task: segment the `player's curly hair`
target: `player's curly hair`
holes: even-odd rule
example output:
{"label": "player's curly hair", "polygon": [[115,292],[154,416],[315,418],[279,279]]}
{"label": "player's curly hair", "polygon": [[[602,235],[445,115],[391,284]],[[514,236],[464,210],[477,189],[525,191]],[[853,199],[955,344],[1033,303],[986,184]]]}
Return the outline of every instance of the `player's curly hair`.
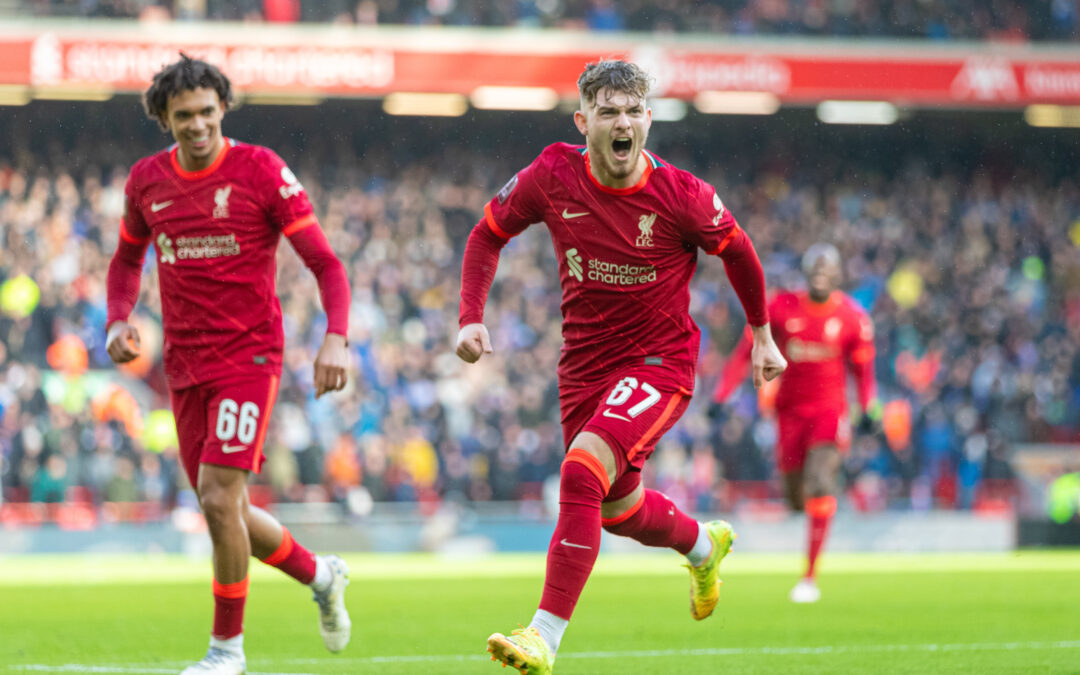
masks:
{"label": "player's curly hair", "polygon": [[192,58],[180,51],[180,60],[164,67],[154,76],[152,83],[144,95],[143,102],[147,115],[158,122],[163,129],[168,129],[164,122],[169,98],[184,91],[199,88],[208,88],[216,91],[223,106],[226,111],[234,100],[230,81],[216,66],[201,60]]}
{"label": "player's curly hair", "polygon": [[648,73],[636,64],[620,60],[603,59],[597,62],[587,64],[584,71],[578,79],[578,89],[583,100],[589,104],[594,103],[598,92],[605,87],[621,92],[634,95],[644,99],[653,85],[653,79]]}

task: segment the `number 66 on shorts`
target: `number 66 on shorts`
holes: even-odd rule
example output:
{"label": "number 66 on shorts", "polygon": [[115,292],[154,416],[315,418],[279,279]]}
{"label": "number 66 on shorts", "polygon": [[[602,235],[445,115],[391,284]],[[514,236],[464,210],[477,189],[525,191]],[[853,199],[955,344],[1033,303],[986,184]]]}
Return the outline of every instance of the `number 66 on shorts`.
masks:
{"label": "number 66 on shorts", "polygon": [[204,463],[238,468],[258,472],[264,460],[262,449],[268,424],[278,389],[278,376],[255,374],[251,376],[206,383],[170,392],[180,444],[180,457],[192,485],[197,484],[199,464]]}

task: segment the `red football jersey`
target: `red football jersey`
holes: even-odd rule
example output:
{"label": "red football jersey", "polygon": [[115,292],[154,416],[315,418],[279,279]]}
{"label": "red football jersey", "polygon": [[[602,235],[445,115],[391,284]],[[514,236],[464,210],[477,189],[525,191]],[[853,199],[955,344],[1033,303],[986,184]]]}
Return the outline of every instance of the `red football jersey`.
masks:
{"label": "red football jersey", "polygon": [[156,251],[164,329],[164,364],[171,388],[179,389],[222,377],[224,372],[248,371],[280,374],[284,339],[280,305],[275,289],[276,253],[280,238],[316,222],[312,207],[300,183],[279,156],[268,148],[240,143],[226,137],[224,148],[211,166],[195,172],[186,171],[178,164],[176,146],[138,161],[131,170],[126,187],[126,208],[120,235],[131,244],[153,243]]}
{"label": "red football jersey", "polygon": [[[848,405],[846,391],[847,374],[850,369],[856,379],[860,406],[864,411],[876,394],[873,367],[875,353],[872,322],[866,312],[847,294],[835,290],[824,303],[813,303],[806,291],[779,293],[769,305],[772,335],[789,364],[780,378],[776,401],[777,410],[831,410],[846,412]],[[749,366],[752,341],[748,330],[726,364],[714,394],[714,400],[724,401],[746,376]]]}
{"label": "red football jersey", "polygon": [[692,388],[701,332],[689,316],[689,282],[696,268],[698,248],[717,255],[741,230],[712,187],[686,171],[675,168],[646,150],[647,168],[638,184],[618,190],[599,184],[590,172],[586,147],[559,143],[548,146],[534,162],[516,174],[485,208],[485,221],[495,234],[507,240],[538,221],[547,224],[557,253],[562,291],[563,344],[558,373],[562,382],[589,383],[609,377],[613,368],[650,359],[678,371],[684,386]]}

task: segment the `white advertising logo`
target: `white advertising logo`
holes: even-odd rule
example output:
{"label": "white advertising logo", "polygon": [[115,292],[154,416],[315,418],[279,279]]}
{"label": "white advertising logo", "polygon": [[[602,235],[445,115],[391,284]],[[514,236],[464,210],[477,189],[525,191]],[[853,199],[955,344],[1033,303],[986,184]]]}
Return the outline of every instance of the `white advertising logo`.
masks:
{"label": "white advertising logo", "polygon": [[954,97],[962,99],[973,99],[981,101],[1002,100],[1014,100],[1019,97],[1020,91],[1011,60],[1000,58],[981,58],[969,58],[952,83],[951,90]]}

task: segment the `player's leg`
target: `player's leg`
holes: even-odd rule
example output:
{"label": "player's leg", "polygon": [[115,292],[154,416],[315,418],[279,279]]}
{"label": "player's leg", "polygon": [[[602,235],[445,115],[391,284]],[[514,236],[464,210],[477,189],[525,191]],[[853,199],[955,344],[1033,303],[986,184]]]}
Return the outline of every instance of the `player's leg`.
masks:
{"label": "player's leg", "polygon": [[803,472],[807,454],[808,419],[790,410],[777,409],[778,440],[777,445],[777,467],[781,476],[786,501],[793,512],[801,512],[804,508],[804,487]]}
{"label": "player's leg", "polygon": [[[351,622],[344,601],[345,588],[348,584],[348,567],[338,556],[319,557],[295,541],[289,531],[267,512],[251,505],[245,488],[242,492],[241,512],[252,555],[312,588],[314,598],[319,608],[321,636],[328,650],[335,652],[342,650],[350,640]],[[255,374],[217,383],[208,403],[209,436],[204,453],[204,460],[219,464],[259,471],[264,460],[263,447],[278,389],[278,377],[269,375]]]}
{"label": "player's leg", "polygon": [[604,402],[584,427],[607,441],[621,463],[619,475],[602,507],[603,527],[611,533],[629,537],[649,546],[671,548],[686,556],[691,578],[691,612],[693,617],[700,620],[710,615],[719,597],[718,565],[730,549],[734,533],[727,522],[700,523],[683,512],[663,492],[642,489],[640,471],[658,441],[679,419],[689,403],[690,394],[668,370],[647,366],[628,370],[620,374]]}
{"label": "player's leg", "polygon": [[792,512],[801,512],[805,509],[803,468],[798,468],[785,472],[781,474],[785,497]]}
{"label": "player's leg", "polygon": [[185,670],[183,675],[231,675],[244,672],[245,666],[243,651],[243,619],[248,587],[248,562],[251,552],[246,525],[242,513],[248,471],[234,467],[203,464],[199,469],[196,486],[200,506],[206,520],[213,547],[213,571],[214,618],[209,651],[203,660]]}
{"label": "player's leg", "polygon": [[690,607],[692,617],[701,620],[711,615],[718,601],[721,582],[718,575],[719,564],[731,549],[735,534],[729,523],[721,520],[702,523],[684,513],[662,492],[643,488],[639,471],[627,471],[612,487],[609,497],[616,497],[602,504],[602,527],[610,533],[628,537],[648,546],[670,548],[686,557],[691,580]]}
{"label": "player's leg", "polygon": [[265,563],[277,568],[302,583],[311,587],[314,601],[318,604],[320,617],[320,632],[328,651],[339,652],[348,644],[351,634],[351,621],[344,602],[345,589],[349,582],[347,564],[338,556],[317,556],[294,539],[289,531],[270,514],[263,509],[250,505],[245,492],[245,518],[253,555]]}
{"label": "player's leg", "polygon": [[[246,599],[246,584],[241,580],[238,585],[223,585],[217,574],[216,564],[212,586],[215,605],[214,618],[209,649],[204,659],[183,671],[183,675],[233,675],[244,672],[246,666],[242,642],[243,605]],[[198,492],[201,458],[208,436],[207,406],[210,393],[205,387],[193,387],[169,392],[178,435],[180,460],[191,485]],[[235,573],[225,580],[234,579]]]}
{"label": "player's leg", "polygon": [[807,513],[809,527],[806,578],[814,579],[816,575],[816,562],[826,539],[830,524],[837,507],[836,495],[838,490],[837,480],[841,462],[840,452],[835,444],[820,444],[811,448],[808,455],[804,473],[804,488],[806,496],[805,509]]}
{"label": "player's leg", "polygon": [[575,437],[561,467],[559,513],[554,533],[549,545],[544,586],[539,607],[528,627],[514,631],[508,636],[496,632],[488,638],[488,649],[493,659],[512,666],[529,675],[550,673],[556,652],[574,609],[597,558],[601,536],[601,503],[617,473],[616,458],[604,440],[592,433],[584,432]]}
{"label": "player's leg", "polygon": [[[793,512],[801,512],[808,509],[806,486],[806,476],[809,447],[814,436],[814,417],[799,414],[791,410],[778,410],[778,469],[782,477],[785,496]],[[803,576],[790,591],[789,600],[798,603],[807,603],[816,602],[821,596],[813,576]],[[809,534],[807,552],[808,560],[813,547],[812,543],[814,530],[812,519],[808,519],[808,528]]]}

